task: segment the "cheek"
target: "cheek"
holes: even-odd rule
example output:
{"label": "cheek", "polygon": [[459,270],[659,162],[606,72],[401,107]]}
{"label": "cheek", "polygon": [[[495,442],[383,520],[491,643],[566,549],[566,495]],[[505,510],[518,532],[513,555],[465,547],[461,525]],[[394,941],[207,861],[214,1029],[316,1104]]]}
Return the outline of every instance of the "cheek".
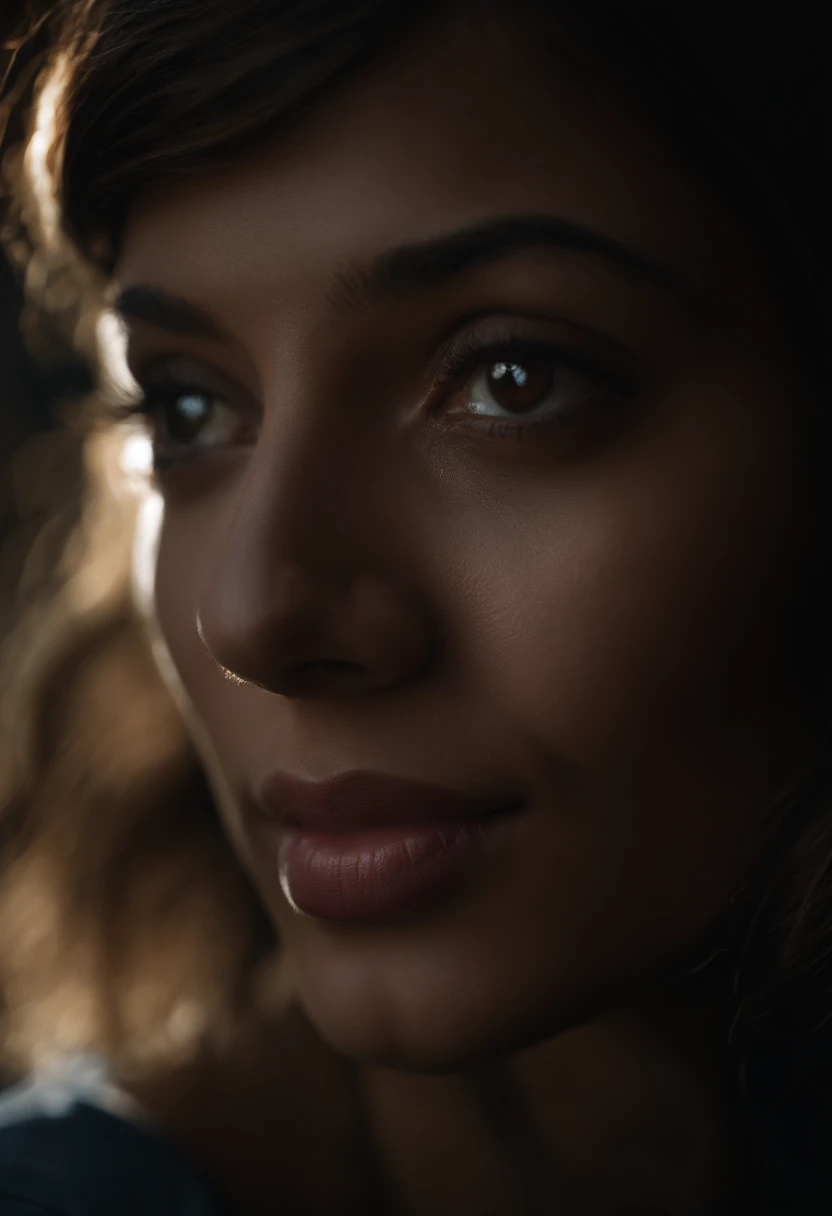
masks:
{"label": "cheek", "polygon": [[[652,453],[650,460],[612,462],[585,475],[542,478],[512,496],[511,509],[488,519],[489,560],[468,583],[461,612],[478,703],[491,704],[512,725],[515,755],[534,789],[539,812],[531,822],[496,921],[520,934],[521,925],[547,925],[545,943],[535,939],[555,994],[566,975],[580,994],[630,966],[636,972],[691,941],[724,908],[765,847],[768,832],[765,811],[775,786],[787,778],[804,726],[785,645],[810,556],[810,517],[797,458],[790,459],[785,438],[748,451],[738,430]],[[470,515],[458,542],[476,550],[476,520]]]}
{"label": "cheek", "polygon": [[750,747],[758,749],[765,720],[776,730],[779,713],[797,701],[787,643],[811,560],[811,510],[794,442],[777,427],[750,447],[740,417],[733,423],[727,408],[721,431],[659,436],[635,458],[611,458],[605,466],[539,479],[525,488],[488,538],[490,558],[470,596],[469,615],[478,615],[478,628],[470,630],[483,693],[509,710],[528,732],[587,774],[611,764],[633,766],[638,758],[651,768],[671,754],[698,767],[744,767]]}

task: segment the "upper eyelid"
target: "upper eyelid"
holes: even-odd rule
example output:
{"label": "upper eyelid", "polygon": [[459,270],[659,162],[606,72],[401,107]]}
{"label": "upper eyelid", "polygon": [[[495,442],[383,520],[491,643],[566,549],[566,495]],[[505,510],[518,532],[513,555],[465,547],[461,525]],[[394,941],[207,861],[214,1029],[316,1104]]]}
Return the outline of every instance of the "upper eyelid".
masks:
{"label": "upper eyelid", "polygon": [[625,367],[606,354],[591,352],[569,340],[551,335],[547,338],[541,336],[533,337],[517,332],[512,334],[508,332],[503,336],[495,335],[492,340],[478,343],[475,338],[460,334],[441,351],[440,365],[432,375],[433,382],[447,388],[463,376],[469,378],[480,366],[496,355],[510,352],[513,347],[546,353],[576,374],[613,381],[624,391],[630,391],[639,377],[630,359]]}
{"label": "upper eyelid", "polygon": [[130,371],[138,383],[155,378],[186,381],[202,379],[206,381],[229,379],[228,374],[213,367],[205,361],[181,352],[136,354],[128,347],[127,364]]}
{"label": "upper eyelid", "polygon": [[126,365],[133,378],[140,383],[157,375],[163,376],[167,374],[192,380],[205,380],[207,384],[222,386],[227,392],[241,391],[251,398],[257,398],[258,390],[254,369],[245,365],[246,359],[227,363],[219,351],[206,352],[204,346],[191,347],[187,341],[175,340],[169,336],[148,334],[143,331],[135,332],[128,330],[124,350]]}
{"label": "upper eyelid", "polygon": [[537,313],[503,312],[496,309],[467,317],[444,335],[440,345],[439,354],[450,353],[458,347],[474,349],[478,346],[484,351],[500,345],[554,346],[569,349],[583,347],[591,358],[590,351],[597,351],[600,358],[604,353],[611,357],[632,358],[632,353],[626,345],[608,333],[584,323]]}
{"label": "upper eyelid", "polygon": [[238,379],[223,371],[204,364],[200,366],[201,361],[180,355],[172,356],[153,356],[144,366],[130,367],[130,371],[142,397],[164,390],[185,392],[190,391],[200,392],[217,400],[237,405],[251,413],[261,414],[260,398]]}

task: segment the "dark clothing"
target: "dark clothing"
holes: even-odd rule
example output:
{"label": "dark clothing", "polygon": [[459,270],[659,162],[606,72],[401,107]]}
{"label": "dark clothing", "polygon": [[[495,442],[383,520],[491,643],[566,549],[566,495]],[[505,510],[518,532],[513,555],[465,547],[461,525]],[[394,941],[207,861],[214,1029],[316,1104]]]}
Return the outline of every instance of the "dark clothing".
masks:
{"label": "dark clothing", "polygon": [[25,1084],[0,1097],[0,1216],[231,1216],[231,1212],[200,1174],[168,1140],[150,1127],[111,1110],[101,1101],[88,1072],[82,1083],[72,1076]]}

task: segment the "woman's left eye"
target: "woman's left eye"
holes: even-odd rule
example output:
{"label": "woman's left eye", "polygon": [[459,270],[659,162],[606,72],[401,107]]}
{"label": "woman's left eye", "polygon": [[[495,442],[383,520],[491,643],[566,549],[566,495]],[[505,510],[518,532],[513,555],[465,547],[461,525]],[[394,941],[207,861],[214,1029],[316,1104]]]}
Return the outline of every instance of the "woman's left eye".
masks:
{"label": "woman's left eye", "polygon": [[481,361],[462,386],[451,394],[446,404],[453,410],[460,409],[471,415],[501,421],[523,423],[552,421],[563,418],[579,409],[598,393],[599,371],[579,370],[571,365],[556,351],[543,349],[517,354],[505,353],[499,357]]}
{"label": "woman's left eye", "polygon": [[521,362],[499,360],[483,367],[470,383],[468,407],[472,413],[488,416],[524,416],[545,406],[556,391],[556,370],[551,359],[544,357],[527,357]]}

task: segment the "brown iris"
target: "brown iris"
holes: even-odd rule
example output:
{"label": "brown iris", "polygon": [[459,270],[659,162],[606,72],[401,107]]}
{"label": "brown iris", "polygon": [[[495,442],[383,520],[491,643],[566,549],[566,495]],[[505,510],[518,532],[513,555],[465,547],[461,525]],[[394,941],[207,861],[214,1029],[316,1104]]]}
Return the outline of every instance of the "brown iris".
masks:
{"label": "brown iris", "polygon": [[553,389],[554,373],[551,359],[530,357],[520,362],[498,361],[489,365],[486,381],[489,394],[499,407],[511,413],[522,414],[530,411],[539,405]]}

